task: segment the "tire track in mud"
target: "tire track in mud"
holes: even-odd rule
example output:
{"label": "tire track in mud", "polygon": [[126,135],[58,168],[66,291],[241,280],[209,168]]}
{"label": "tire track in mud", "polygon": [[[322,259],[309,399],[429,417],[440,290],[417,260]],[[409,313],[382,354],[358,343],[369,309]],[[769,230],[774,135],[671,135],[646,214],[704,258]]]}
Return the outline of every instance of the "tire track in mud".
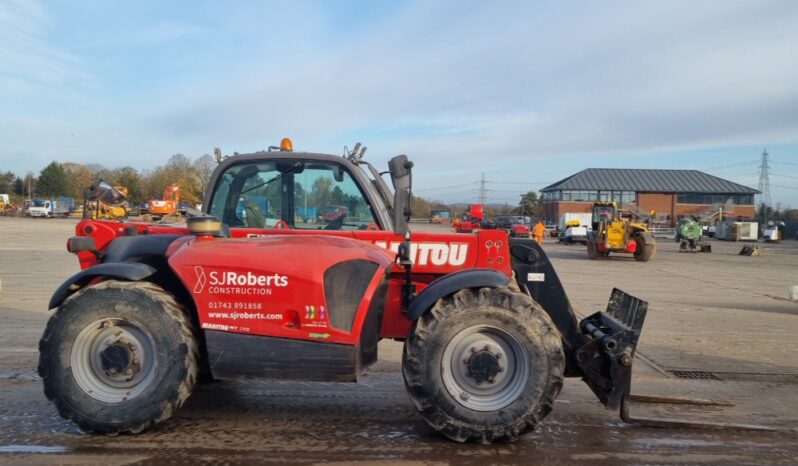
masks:
{"label": "tire track in mud", "polygon": [[[597,417],[577,398],[566,396],[544,423],[516,443],[487,445],[459,444],[446,440],[421,421],[404,392],[400,374],[378,374],[363,386],[350,384],[275,382],[220,382],[201,386],[174,418],[160,426],[135,436],[107,437],[81,434],[72,424],[61,419],[41,394],[39,383],[21,382],[4,386],[0,411],[0,447],[18,445],[23,453],[11,456],[0,452],[0,463],[58,462],[151,464],[254,463],[334,464],[373,463],[410,464],[531,464],[536,463],[602,465],[653,463],[662,464],[795,464],[798,460],[798,435],[786,433],[721,432],[692,429],[648,429],[609,420],[602,410]],[[63,448],[60,452],[24,453],[25,445]],[[40,393],[35,397],[29,396],[32,389]]]}

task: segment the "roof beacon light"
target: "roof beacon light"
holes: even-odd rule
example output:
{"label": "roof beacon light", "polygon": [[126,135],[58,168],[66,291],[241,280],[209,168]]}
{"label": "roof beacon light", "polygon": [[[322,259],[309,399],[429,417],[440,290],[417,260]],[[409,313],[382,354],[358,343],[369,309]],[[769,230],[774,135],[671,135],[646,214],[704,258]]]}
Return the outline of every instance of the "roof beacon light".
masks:
{"label": "roof beacon light", "polygon": [[293,145],[291,139],[286,137],[281,140],[280,145],[280,151],[285,151],[292,152],[293,150]]}

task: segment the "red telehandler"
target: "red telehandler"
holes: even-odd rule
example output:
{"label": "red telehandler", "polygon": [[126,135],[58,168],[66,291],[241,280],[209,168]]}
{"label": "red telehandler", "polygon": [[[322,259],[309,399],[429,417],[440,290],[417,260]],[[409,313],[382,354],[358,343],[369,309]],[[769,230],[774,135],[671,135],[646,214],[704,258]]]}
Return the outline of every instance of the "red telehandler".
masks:
{"label": "red telehandler", "polygon": [[[648,303],[614,289],[607,308],[579,321],[547,255],[531,238],[510,238],[503,230],[480,230],[473,234],[410,232],[411,162],[403,154],[388,161],[392,191],[358,146],[345,157],[291,151],[286,143],[281,150],[233,155],[222,160],[211,177],[203,202],[204,215],[189,218],[187,227],[86,219],[79,223],[66,248],[78,256],[82,270],[68,279],[54,292],[49,307],[54,310],[40,342],[39,370],[47,396],[63,416],[87,431],[106,434],[137,433],[170,417],[188,399],[201,373],[217,379],[244,377],[353,382],[377,359],[380,339],[404,341],[402,368],[409,397],[427,422],[450,439],[484,443],[513,439],[533,429],[552,409],[565,377],[581,377],[607,408],[621,409],[628,398],[633,357]],[[344,206],[348,215],[308,222],[296,221],[299,207],[305,210]]]}

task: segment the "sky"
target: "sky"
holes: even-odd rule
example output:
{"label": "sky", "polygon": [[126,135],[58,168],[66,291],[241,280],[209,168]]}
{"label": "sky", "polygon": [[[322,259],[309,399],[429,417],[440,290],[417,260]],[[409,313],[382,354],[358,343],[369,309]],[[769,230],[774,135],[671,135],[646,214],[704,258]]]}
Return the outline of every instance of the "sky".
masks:
{"label": "sky", "polygon": [[772,203],[798,208],[798,2],[790,0],[544,2],[540,1],[301,1],[289,2],[139,1],[135,2],[0,0],[0,170],[37,173],[52,160],[151,169],[178,152],[195,158],[220,146],[225,153],[260,151],[289,135],[296,149],[337,154],[359,141],[369,147],[366,157],[382,168],[391,156],[404,152],[415,162],[414,185],[417,195],[450,202],[474,202],[482,173],[488,182],[488,201],[515,204],[521,191],[536,190],[585,168],[652,168],[697,169],[756,188],[763,149],[770,154]]}

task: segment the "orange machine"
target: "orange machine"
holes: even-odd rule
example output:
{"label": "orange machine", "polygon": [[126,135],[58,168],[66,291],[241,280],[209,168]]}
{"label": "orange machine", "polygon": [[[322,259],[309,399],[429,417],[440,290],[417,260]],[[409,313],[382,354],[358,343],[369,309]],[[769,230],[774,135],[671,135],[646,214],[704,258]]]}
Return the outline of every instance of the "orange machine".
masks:
{"label": "orange machine", "polygon": [[175,215],[177,212],[180,195],[179,197],[180,186],[178,183],[174,183],[165,189],[163,197],[161,200],[156,199],[152,199],[148,202],[150,214],[156,216]]}

